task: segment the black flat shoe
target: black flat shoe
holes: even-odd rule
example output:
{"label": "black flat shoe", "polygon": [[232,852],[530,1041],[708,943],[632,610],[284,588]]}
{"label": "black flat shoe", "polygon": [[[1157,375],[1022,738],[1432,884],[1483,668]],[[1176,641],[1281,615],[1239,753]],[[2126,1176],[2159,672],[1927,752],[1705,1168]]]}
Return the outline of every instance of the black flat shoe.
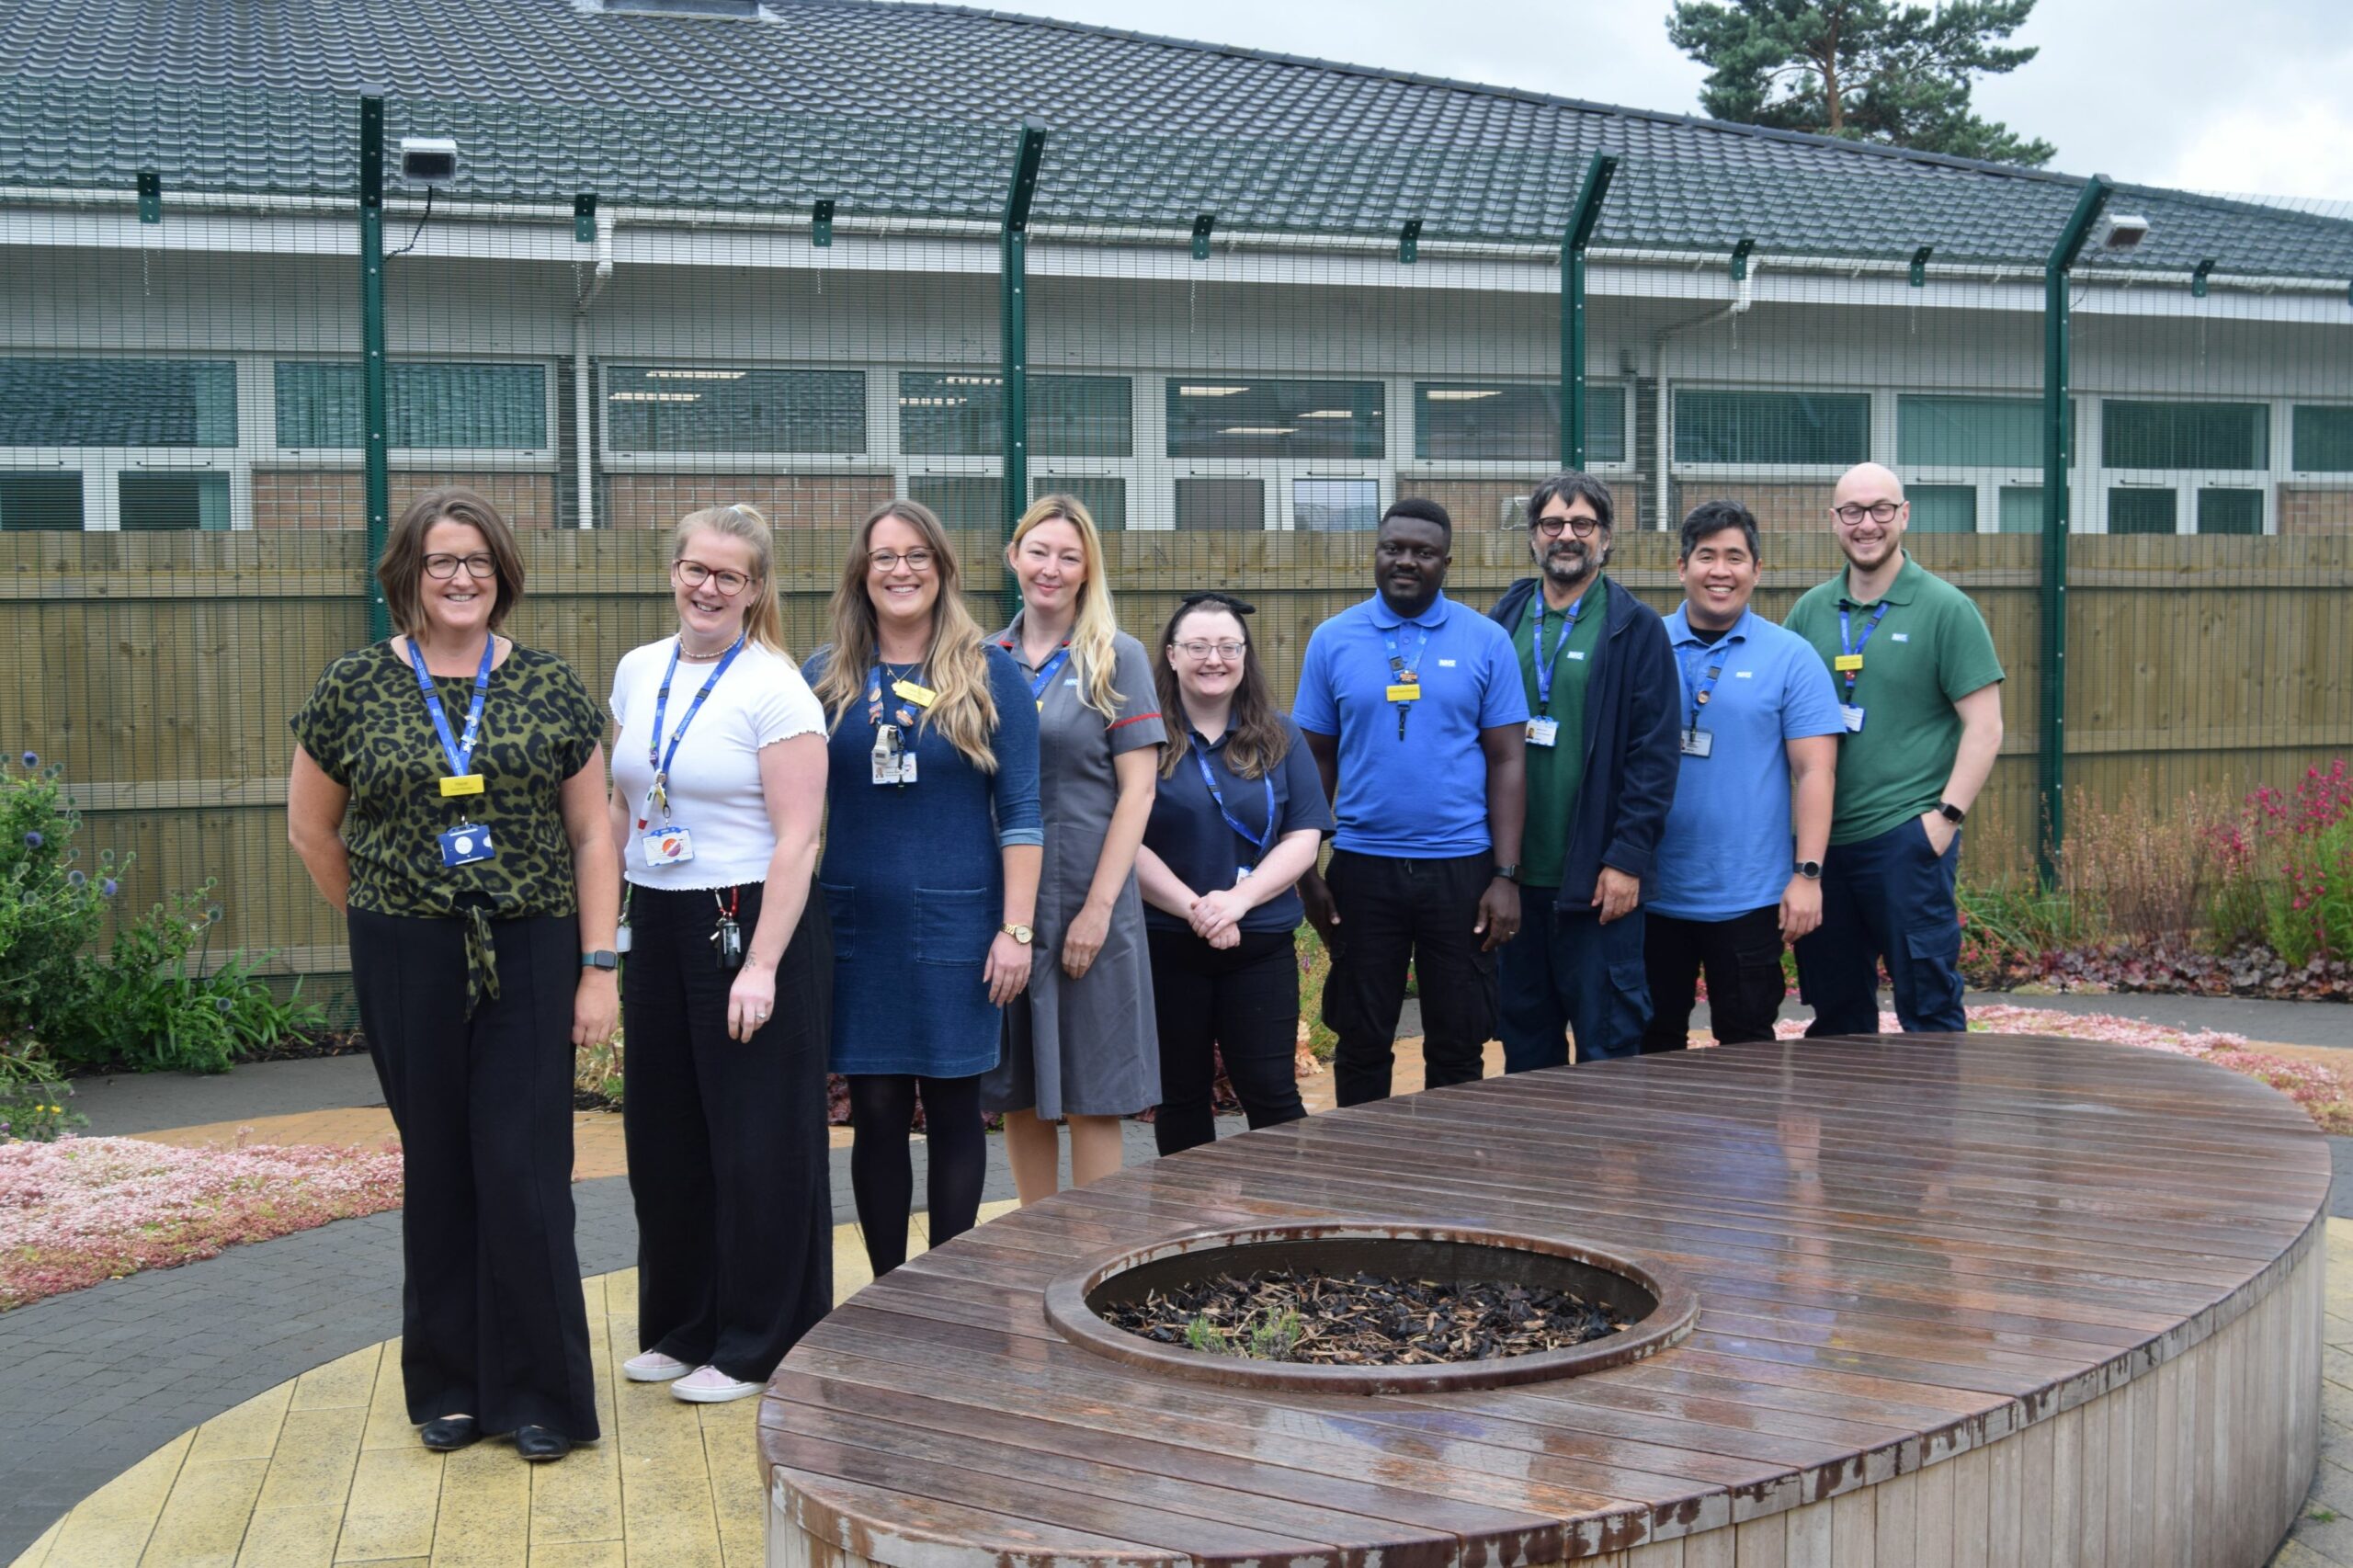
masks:
{"label": "black flat shoe", "polygon": [[460,1449],[477,1442],[483,1435],[476,1418],[471,1415],[452,1415],[438,1418],[423,1425],[420,1435],[424,1447],[435,1451],[447,1452]]}
{"label": "black flat shoe", "polygon": [[542,1463],[561,1460],[568,1454],[572,1446],[571,1440],[561,1433],[542,1426],[528,1425],[517,1428],[514,1436],[516,1449],[519,1457],[529,1462]]}

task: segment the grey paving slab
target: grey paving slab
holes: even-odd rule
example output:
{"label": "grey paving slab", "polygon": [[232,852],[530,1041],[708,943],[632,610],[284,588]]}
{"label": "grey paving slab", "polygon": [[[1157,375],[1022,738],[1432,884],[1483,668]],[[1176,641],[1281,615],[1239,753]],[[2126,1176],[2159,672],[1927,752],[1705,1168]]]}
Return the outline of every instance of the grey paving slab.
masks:
{"label": "grey paving slab", "polygon": [[74,1080],[72,1108],[90,1119],[86,1135],[130,1135],[174,1128],[326,1109],[382,1105],[383,1099],[370,1059],[365,1053],[344,1056],[244,1065],[221,1074],[203,1075],[177,1073],[119,1074]]}

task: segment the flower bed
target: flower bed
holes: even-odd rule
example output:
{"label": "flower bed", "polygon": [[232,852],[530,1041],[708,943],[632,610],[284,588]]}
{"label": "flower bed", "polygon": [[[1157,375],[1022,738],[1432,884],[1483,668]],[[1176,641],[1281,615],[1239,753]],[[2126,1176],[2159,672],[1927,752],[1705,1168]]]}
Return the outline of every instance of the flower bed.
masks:
{"label": "flower bed", "polygon": [[347,1147],[274,1146],[178,1148],[131,1138],[66,1138],[51,1143],[17,1142],[0,1146],[0,1311],[135,1272],[214,1256],[229,1247],[398,1207],[402,1199],[400,1154]]}

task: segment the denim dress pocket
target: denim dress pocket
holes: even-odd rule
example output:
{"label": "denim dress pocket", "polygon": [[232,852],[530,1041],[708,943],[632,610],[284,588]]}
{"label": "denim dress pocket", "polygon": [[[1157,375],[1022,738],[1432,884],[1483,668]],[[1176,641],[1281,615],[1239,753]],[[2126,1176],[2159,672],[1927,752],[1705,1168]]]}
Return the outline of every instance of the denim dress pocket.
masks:
{"label": "denim dress pocket", "polygon": [[995,896],[991,889],[919,889],[915,890],[914,957],[919,963],[978,967],[984,962],[999,924],[995,912]]}

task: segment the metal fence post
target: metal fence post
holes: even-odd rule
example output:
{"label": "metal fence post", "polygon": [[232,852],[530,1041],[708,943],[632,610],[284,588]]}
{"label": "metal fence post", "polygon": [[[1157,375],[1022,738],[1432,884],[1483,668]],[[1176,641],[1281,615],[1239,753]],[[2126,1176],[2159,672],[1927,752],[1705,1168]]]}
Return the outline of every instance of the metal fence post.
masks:
{"label": "metal fence post", "polygon": [[1562,260],[1562,335],[1561,366],[1563,424],[1563,466],[1581,472],[1586,466],[1587,448],[1586,366],[1586,249],[1618,162],[1616,155],[1599,151],[1592,156],[1563,235]]}
{"label": "metal fence post", "polygon": [[[1028,503],[1029,455],[1028,348],[1026,310],[1026,249],[1030,210],[1046,135],[1043,126],[1024,120],[1001,223],[1001,284],[1003,456],[1001,495],[1002,528],[1007,543]],[[1008,573],[1005,585],[1008,621],[1020,608],[1018,585]]]}
{"label": "metal fence post", "polygon": [[389,494],[382,234],[383,161],[383,105],[381,97],[369,95],[360,99],[358,200],[364,454],[364,494],[369,575],[369,626],[370,641],[381,641],[391,634],[389,612],[381,584],[373,576],[373,567],[383,554],[389,529]]}
{"label": "metal fence post", "polygon": [[2043,532],[2040,589],[2040,665],[2038,778],[2044,821],[2037,840],[2037,872],[2045,889],[2055,884],[2064,830],[2064,729],[2067,576],[2070,521],[2069,472],[2074,437],[2070,410],[2070,272],[2114,185],[2106,176],[2096,175],[2084,185],[2072,215],[2050,254],[2045,269],[2043,415]]}

